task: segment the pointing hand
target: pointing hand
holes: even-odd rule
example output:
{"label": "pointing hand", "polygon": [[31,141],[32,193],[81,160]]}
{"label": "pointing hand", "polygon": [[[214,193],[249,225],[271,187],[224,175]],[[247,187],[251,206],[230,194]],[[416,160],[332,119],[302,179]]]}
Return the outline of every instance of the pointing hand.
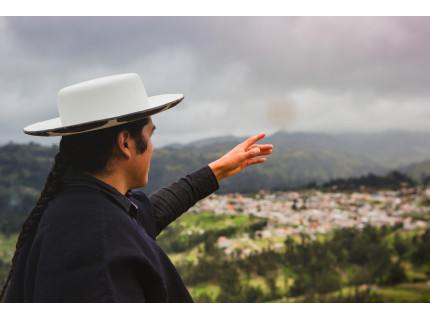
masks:
{"label": "pointing hand", "polygon": [[265,132],[261,134],[251,137],[242,143],[238,145],[222,157],[209,164],[209,166],[214,173],[218,181],[236,174],[248,166],[264,162],[267,158],[255,158],[259,156],[268,155],[272,153],[273,145],[260,145],[254,144],[265,136]]}

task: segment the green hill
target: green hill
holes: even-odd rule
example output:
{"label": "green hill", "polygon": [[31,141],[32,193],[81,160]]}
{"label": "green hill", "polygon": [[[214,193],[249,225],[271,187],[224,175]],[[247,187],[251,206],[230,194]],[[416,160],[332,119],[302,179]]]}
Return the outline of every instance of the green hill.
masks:
{"label": "green hill", "polygon": [[[337,178],[344,178],[352,176],[358,176],[370,172],[382,172],[384,167],[362,156],[337,150],[335,151],[318,147],[306,149],[292,146],[283,146],[275,143],[274,153],[268,157],[264,165],[251,167],[235,176],[220,182],[220,192],[226,193],[231,192],[255,192],[262,189],[274,190],[298,188],[312,181],[322,182]],[[181,149],[166,148],[155,150],[149,176],[149,183],[143,190],[152,192],[189,172],[218,158],[235,145],[230,143],[220,144],[215,143],[197,148],[192,146],[186,146]]]}
{"label": "green hill", "polygon": [[[430,142],[426,133],[396,132],[367,135],[334,135],[310,133],[293,133],[279,132],[263,139],[262,143],[272,143],[275,150],[264,165],[253,166],[233,177],[221,181],[219,193],[237,192],[250,193],[263,189],[272,190],[282,190],[300,188],[312,182],[322,183],[341,178],[358,177],[371,173],[379,175],[384,174],[400,166],[404,169],[399,172],[405,172],[419,182],[423,173],[429,175],[430,171],[429,161],[407,167],[407,165],[430,159]],[[43,186],[54,156],[57,151],[57,146],[47,147],[32,143],[28,144],[10,144],[0,147],[0,231],[9,232],[18,230],[22,220],[31,209]],[[202,140],[183,145],[179,144],[156,149],[153,155],[148,185],[143,189],[145,193],[150,193],[192,171],[216,159],[245,139],[231,136],[222,137]]]}
{"label": "green hill", "polygon": [[399,168],[399,170],[409,176],[416,181],[420,181],[425,183],[429,183],[430,181],[430,160],[426,160],[418,163],[415,163]]}

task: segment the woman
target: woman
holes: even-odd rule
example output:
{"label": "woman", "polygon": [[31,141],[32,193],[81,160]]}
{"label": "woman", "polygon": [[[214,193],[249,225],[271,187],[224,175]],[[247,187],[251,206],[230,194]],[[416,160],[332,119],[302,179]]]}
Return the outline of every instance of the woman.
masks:
{"label": "woman", "polygon": [[192,302],[192,298],[172,263],[156,242],[156,237],[164,228],[201,199],[218,190],[218,181],[235,174],[249,165],[264,162],[264,158],[254,157],[271,154],[272,145],[254,145],[264,134],[250,138],[219,159],[147,197],[144,193],[131,190],[147,184],[150,161],[154,147],[150,139],[155,129],[151,116],[175,106],[184,98],[179,94],[148,97],[139,76],[135,74],[125,74],[92,80],[62,89],[58,96],[59,118],[37,123],[24,129],[24,133],[42,136],[62,135],[58,153],[39,200],[24,223],[18,240],[9,275],[4,286],[1,299],[10,281],[6,302]]}

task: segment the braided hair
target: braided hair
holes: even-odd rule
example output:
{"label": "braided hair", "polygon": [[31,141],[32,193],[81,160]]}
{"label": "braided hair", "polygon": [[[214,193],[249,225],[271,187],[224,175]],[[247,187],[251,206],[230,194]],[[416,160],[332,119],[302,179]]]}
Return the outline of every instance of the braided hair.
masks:
{"label": "braided hair", "polygon": [[66,170],[71,170],[89,173],[100,173],[105,172],[108,161],[113,154],[117,134],[124,129],[129,131],[131,137],[135,139],[138,153],[142,153],[147,149],[147,144],[142,135],[142,129],[149,121],[148,117],[140,120],[101,130],[93,131],[85,133],[63,136],[60,142],[59,151],[56,155],[53,166],[47,177],[45,185],[38,200],[28,216],[23,223],[16,245],[16,250],[13,256],[10,270],[0,295],[1,302],[12,277],[14,268],[26,241],[35,232],[42,215],[49,204],[61,191],[61,178]]}

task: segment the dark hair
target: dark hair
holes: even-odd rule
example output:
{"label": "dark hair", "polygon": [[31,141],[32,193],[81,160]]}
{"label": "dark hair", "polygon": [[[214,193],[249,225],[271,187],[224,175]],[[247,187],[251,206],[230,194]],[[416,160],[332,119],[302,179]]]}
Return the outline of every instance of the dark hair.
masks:
{"label": "dark hair", "polygon": [[147,118],[104,129],[78,134],[63,136],[60,142],[59,151],[56,155],[53,166],[47,177],[46,183],[36,204],[24,222],[16,244],[16,250],[12,259],[12,264],[0,296],[1,301],[12,277],[13,271],[21,251],[27,239],[35,231],[40,220],[49,202],[53,200],[55,196],[61,192],[61,177],[66,170],[72,170],[90,173],[100,173],[105,171],[109,158],[114,155],[114,149],[118,133],[123,130],[127,130],[132,138],[136,141],[137,151],[135,152],[142,153],[147,149],[147,143],[143,137],[142,133],[142,129],[149,121],[148,117]]}

